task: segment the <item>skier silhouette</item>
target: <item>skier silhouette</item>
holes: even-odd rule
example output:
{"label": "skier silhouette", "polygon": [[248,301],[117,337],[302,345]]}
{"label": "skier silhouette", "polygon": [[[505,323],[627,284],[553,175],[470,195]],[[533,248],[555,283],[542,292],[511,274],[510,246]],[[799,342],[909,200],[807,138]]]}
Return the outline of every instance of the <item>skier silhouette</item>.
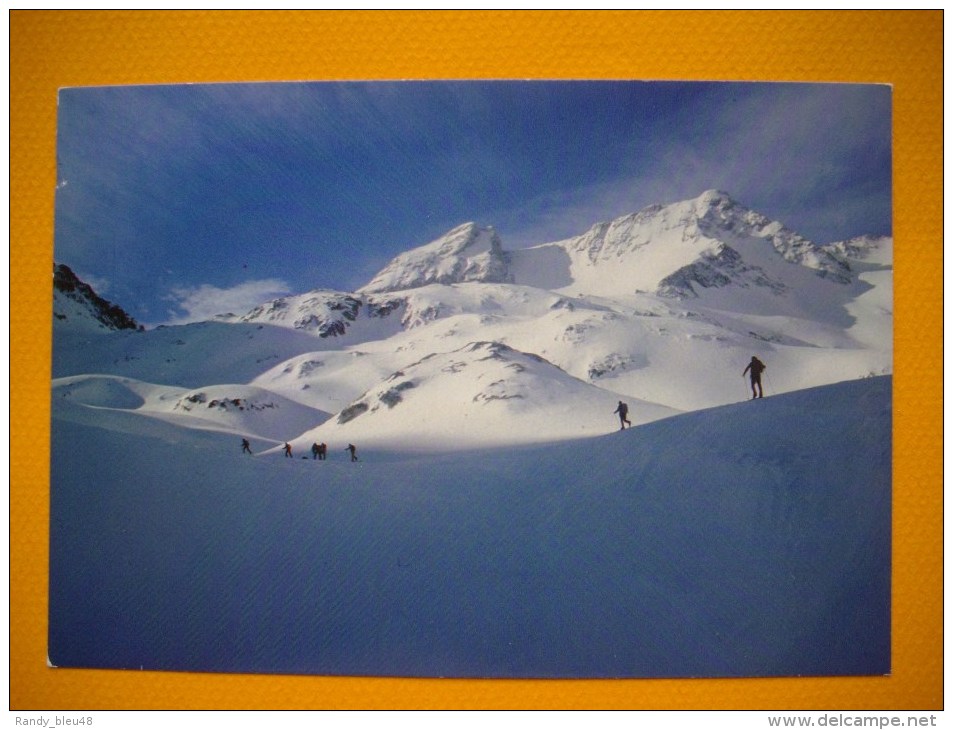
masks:
{"label": "skier silhouette", "polygon": [[248,439],[244,438],[242,440],[242,453],[247,453],[251,454],[250,445]]}
{"label": "skier silhouette", "polygon": [[761,375],[767,366],[756,357],[752,356],[751,361],[742,373],[742,377],[750,371],[750,378],[752,393],[752,399],[757,398],[763,398],[763,390],[761,380]]}
{"label": "skier silhouette", "polygon": [[619,401],[617,408],[613,413],[618,413],[619,415],[621,428],[619,430],[624,430],[627,423],[631,428],[631,421],[627,417],[628,409],[628,405],[621,401]]}
{"label": "skier silhouette", "polygon": [[317,443],[314,443],[311,448],[311,451],[313,456],[313,460],[317,460],[318,456],[320,452],[320,448]]}
{"label": "skier silhouette", "polygon": [[286,442],[284,445],[284,453],[286,458],[293,458],[292,455],[292,448],[290,444]]}
{"label": "skier silhouette", "polygon": [[349,451],[351,456],[351,461],[354,462],[358,461],[356,454],[356,448],[353,444],[349,444],[345,450]]}
{"label": "skier silhouette", "polygon": [[318,460],[326,460],[327,456],[327,445],[323,442],[318,445]]}

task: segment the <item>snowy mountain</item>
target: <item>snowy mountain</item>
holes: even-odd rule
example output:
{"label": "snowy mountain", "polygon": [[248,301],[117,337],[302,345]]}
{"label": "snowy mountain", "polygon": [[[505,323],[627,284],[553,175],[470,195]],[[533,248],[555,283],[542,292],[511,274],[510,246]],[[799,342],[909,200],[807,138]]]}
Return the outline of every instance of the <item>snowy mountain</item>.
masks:
{"label": "snowy mountain", "polygon": [[[321,415],[300,432],[288,429],[274,441],[340,440],[398,448],[471,448],[491,443],[531,443],[609,433],[619,426],[612,413],[619,399],[628,402],[634,423],[742,400],[750,394],[740,374],[753,353],[768,365],[765,386],[769,395],[892,371],[892,241],[868,237],[820,246],[713,190],[694,199],[653,207],[601,224],[574,238],[507,252],[497,232],[468,223],[427,244],[398,256],[356,293],[319,289],[266,302],[246,313],[224,315],[209,322],[90,339],[81,328],[58,326],[54,346],[54,378],[98,373],[169,387],[207,389],[220,384],[241,383],[263,389]],[[414,374],[399,400],[389,403],[398,372]],[[487,385],[498,381],[499,398],[489,399]],[[493,348],[494,358],[480,359],[480,347]],[[363,416],[340,420],[364,408]]]}
{"label": "snowy mountain", "polygon": [[81,330],[89,332],[110,332],[120,330],[134,330],[140,327],[122,308],[109,302],[101,297],[87,284],[79,279],[70,268],[62,264],[54,264],[53,278],[54,300],[53,306],[54,326],[66,325],[73,330]]}

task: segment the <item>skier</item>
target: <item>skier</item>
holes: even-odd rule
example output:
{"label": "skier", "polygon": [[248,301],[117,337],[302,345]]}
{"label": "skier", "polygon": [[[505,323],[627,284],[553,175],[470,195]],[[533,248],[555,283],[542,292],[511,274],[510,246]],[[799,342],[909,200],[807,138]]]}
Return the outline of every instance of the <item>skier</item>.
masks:
{"label": "skier", "polygon": [[284,445],[284,453],[286,458],[293,458],[292,455],[292,448],[290,444],[286,442]]}
{"label": "skier", "polygon": [[752,356],[751,361],[742,373],[743,378],[750,370],[750,378],[752,393],[752,398],[763,398],[763,390],[761,380],[761,375],[767,366],[755,356]]}
{"label": "skier", "polygon": [[349,451],[351,456],[351,461],[354,462],[358,461],[356,454],[356,448],[353,444],[349,444],[345,450]]}
{"label": "skier", "polygon": [[327,456],[327,445],[323,442],[318,445],[318,456],[319,460],[326,460]]}
{"label": "skier", "polygon": [[627,423],[631,428],[631,421],[627,418],[628,406],[625,402],[619,401],[617,408],[613,413],[618,413],[619,415],[621,427],[620,430],[624,430]]}
{"label": "skier", "polygon": [[317,443],[314,443],[311,448],[311,451],[313,456],[313,460],[317,460],[318,456],[320,452],[320,448]]}
{"label": "skier", "polygon": [[242,453],[247,453],[252,454],[249,441],[245,437],[242,440]]}

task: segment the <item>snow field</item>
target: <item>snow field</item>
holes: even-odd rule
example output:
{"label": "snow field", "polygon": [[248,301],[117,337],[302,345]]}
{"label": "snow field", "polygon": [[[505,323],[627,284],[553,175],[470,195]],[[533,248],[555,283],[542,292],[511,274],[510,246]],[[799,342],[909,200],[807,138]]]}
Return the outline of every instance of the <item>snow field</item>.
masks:
{"label": "snow field", "polygon": [[669,418],[619,433],[558,444],[427,455],[363,450],[356,465],[335,444],[327,462],[242,455],[235,436],[178,428],[182,441],[58,420],[53,443],[50,658],[54,664],[162,669],[415,676],[622,677],[878,674],[889,672],[890,502],[890,378],[872,378]]}

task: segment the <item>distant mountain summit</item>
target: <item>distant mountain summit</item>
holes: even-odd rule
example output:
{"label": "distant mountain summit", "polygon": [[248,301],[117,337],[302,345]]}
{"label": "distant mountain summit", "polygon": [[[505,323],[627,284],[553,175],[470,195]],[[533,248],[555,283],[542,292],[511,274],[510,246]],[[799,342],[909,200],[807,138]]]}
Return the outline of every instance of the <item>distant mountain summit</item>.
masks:
{"label": "distant mountain summit", "polygon": [[841,283],[851,282],[850,268],[841,258],[772,220],[741,205],[721,190],[709,190],[696,198],[667,205],[653,205],[609,222],[598,223],[579,236],[514,252],[512,269],[517,283],[554,288],[596,296],[617,296],[645,292],[672,298],[697,298],[706,290],[728,287],[759,288],[778,295],[795,285],[792,280],[806,272]]}
{"label": "distant mountain summit", "polygon": [[467,223],[453,229],[443,236],[427,244],[398,255],[370,282],[360,289],[358,293],[388,292],[416,288],[432,284],[450,284],[468,282],[508,283],[513,281],[507,263],[507,258],[498,235],[493,228],[482,228],[473,223]]}
{"label": "distant mountain summit", "polygon": [[54,322],[69,323],[73,328],[95,331],[139,330],[143,328],[119,306],[111,303],[98,295],[93,288],[84,282],[65,264],[54,264],[53,276],[54,292]]}

